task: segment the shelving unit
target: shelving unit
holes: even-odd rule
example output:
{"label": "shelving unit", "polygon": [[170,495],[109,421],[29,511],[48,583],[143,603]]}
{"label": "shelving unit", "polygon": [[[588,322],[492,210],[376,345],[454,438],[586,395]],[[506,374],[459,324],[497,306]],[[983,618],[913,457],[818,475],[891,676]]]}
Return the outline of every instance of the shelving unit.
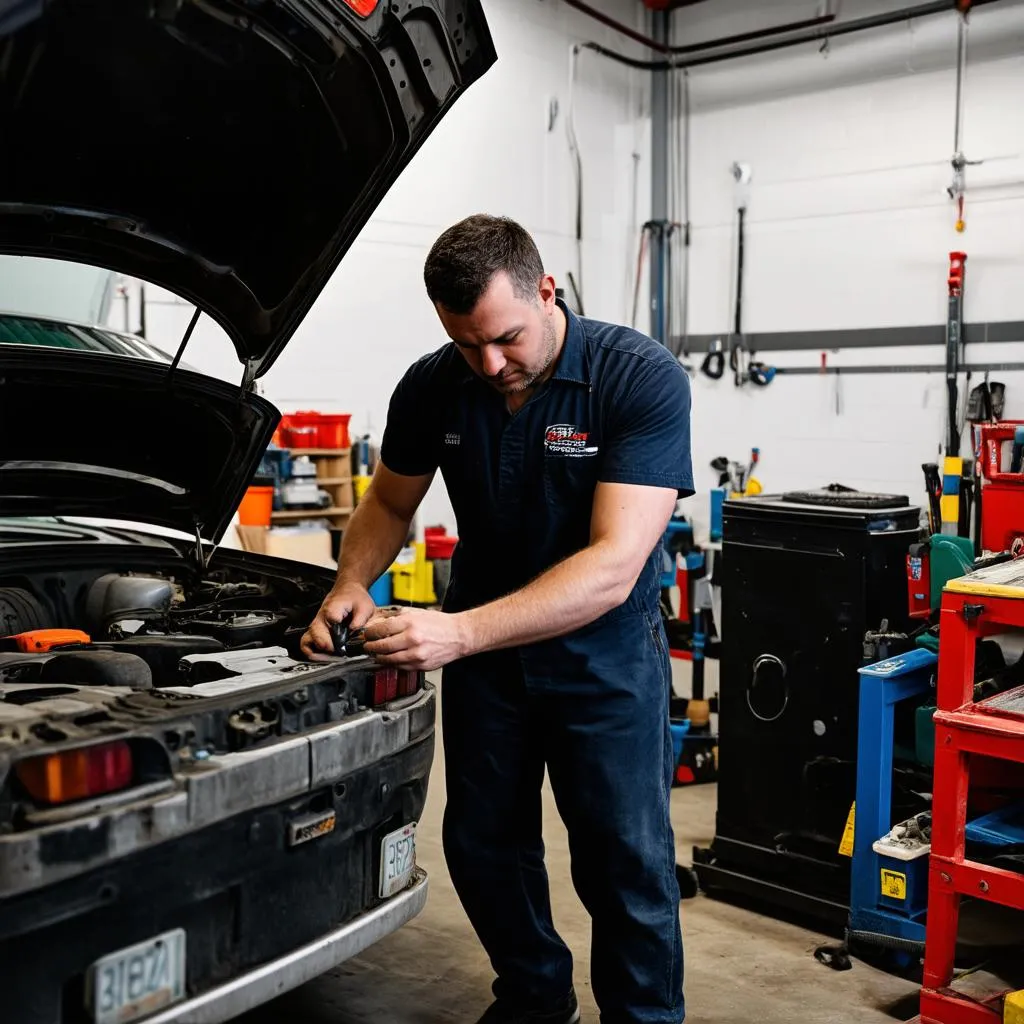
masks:
{"label": "shelving unit", "polygon": [[272,523],[282,525],[313,519],[327,519],[333,526],[343,527],[354,510],[355,503],[351,469],[351,449],[294,448],[288,450],[293,458],[307,456],[316,463],[318,486],[329,493],[332,499],[331,505],[323,509],[301,509],[273,511]]}
{"label": "shelving unit", "polygon": [[926,944],[920,1020],[932,1024],[1000,1024],[1003,1019],[1001,998],[979,1002],[951,989],[961,897],[968,896],[1024,911],[1024,875],[966,859],[966,822],[971,765],[974,755],[1024,764],[1024,686],[978,702],[973,701],[976,640],[1015,628],[1024,629],[1024,562],[1009,562],[984,569],[948,584],[942,600],[937,700],[932,831]]}

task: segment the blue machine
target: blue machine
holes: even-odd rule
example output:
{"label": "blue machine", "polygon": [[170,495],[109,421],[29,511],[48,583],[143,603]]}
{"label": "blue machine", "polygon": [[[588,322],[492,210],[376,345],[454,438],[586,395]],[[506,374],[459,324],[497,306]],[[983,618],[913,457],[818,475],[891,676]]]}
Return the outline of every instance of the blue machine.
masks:
{"label": "blue machine", "polygon": [[664,556],[661,583],[661,588],[670,588],[676,586],[676,561],[674,553],[679,548],[678,541],[688,538],[690,543],[685,546],[692,546],[693,531],[690,522],[683,518],[673,517],[669,522],[663,537],[662,543]]}
{"label": "blue machine", "polygon": [[933,651],[919,648],[860,669],[859,714],[855,814],[848,941],[851,945],[868,945],[894,952],[898,959],[919,955],[924,946],[927,899],[928,848],[900,857],[878,852],[875,845],[892,827],[892,786],[895,707],[899,702],[924,696],[934,690],[938,659]]}

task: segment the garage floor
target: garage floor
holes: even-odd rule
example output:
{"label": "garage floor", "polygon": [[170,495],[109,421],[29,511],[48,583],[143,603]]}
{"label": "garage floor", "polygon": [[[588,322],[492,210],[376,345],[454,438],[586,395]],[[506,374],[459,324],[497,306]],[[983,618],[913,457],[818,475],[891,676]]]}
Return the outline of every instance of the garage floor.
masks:
{"label": "garage floor", "polygon": [[[914,1015],[914,985],[856,962],[851,972],[834,973],[813,960],[812,951],[823,939],[815,933],[701,896],[681,904],[686,964],[687,1020],[693,1024],[737,1024],[744,1021],[814,1024],[855,1024],[906,1019]],[[443,807],[443,752],[439,741],[430,793],[418,840],[418,860],[432,877],[428,907],[417,920],[349,963],[239,1020],[238,1024],[432,1024],[436,1022],[474,1022],[489,1002],[492,974],[448,879],[441,847],[441,818]],[[549,790],[545,792],[545,835],[556,925],[576,956],[576,982],[585,1022],[598,1022],[589,982],[589,920],[571,886],[566,837]],[[673,791],[673,814],[679,859],[689,864],[692,845],[709,843],[714,833],[715,787],[703,786]],[[687,680],[679,678],[676,688],[685,693]]]}

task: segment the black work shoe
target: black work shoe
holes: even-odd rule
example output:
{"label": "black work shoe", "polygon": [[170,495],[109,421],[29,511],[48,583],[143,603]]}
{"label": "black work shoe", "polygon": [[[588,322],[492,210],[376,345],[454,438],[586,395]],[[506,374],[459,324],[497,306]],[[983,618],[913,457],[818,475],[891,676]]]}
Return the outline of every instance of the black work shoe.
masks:
{"label": "black work shoe", "polygon": [[580,1020],[580,1012],[575,992],[572,992],[558,1005],[546,1010],[525,1010],[500,1000],[494,1002],[479,1020],[477,1024],[577,1024]]}

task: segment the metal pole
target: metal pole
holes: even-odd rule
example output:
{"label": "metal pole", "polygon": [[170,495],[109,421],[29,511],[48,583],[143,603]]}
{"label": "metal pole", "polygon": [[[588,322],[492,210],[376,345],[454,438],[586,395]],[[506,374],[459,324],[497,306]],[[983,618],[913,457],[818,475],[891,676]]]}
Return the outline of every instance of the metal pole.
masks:
{"label": "metal pole", "polygon": [[[662,344],[666,344],[668,333],[666,293],[669,198],[669,184],[668,179],[670,130],[669,107],[670,71],[666,69],[652,71],[651,141],[652,151],[652,175],[651,220],[653,227],[651,242],[651,336]],[[652,36],[659,44],[667,46],[669,42],[670,14],[666,11],[654,11],[652,15]]]}

